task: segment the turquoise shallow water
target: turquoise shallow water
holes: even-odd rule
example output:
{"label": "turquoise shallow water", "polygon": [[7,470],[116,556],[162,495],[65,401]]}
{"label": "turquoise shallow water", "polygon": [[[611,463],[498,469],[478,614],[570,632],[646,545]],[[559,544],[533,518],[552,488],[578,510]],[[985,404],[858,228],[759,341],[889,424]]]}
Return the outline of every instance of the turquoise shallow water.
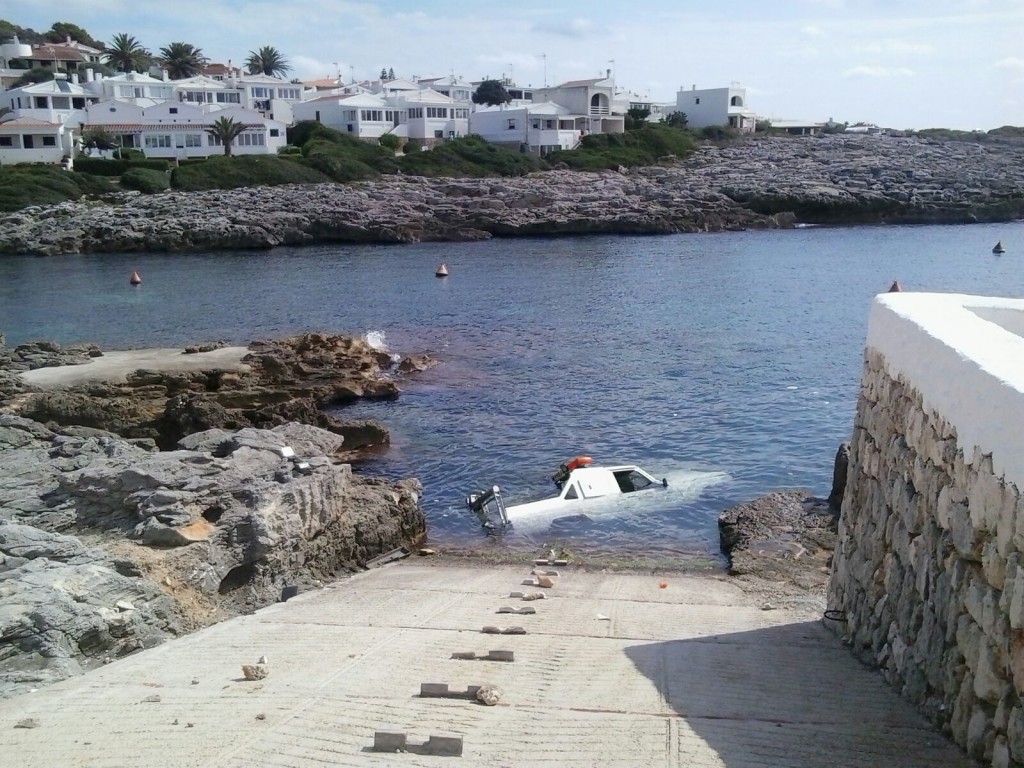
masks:
{"label": "turquoise shallow water", "polygon": [[[498,240],[480,243],[282,249],[268,252],[0,259],[0,327],[11,345],[32,338],[95,342],[110,348],[171,345],[214,339],[242,342],[307,330],[381,334],[392,351],[433,353],[443,364],[405,383],[403,397],[392,403],[358,403],[338,415],[381,419],[394,433],[391,450],[359,466],[359,471],[421,478],[432,541],[486,549],[555,544],[594,554],[717,552],[716,515],[725,507],[779,487],[802,487],[827,495],[835,449],[851,430],[871,298],[897,278],[906,289],[1024,297],[1024,224],[825,229],[647,237]],[[581,452],[607,462],[634,461],[670,482],[669,492],[644,500],[632,498],[579,519],[536,521],[502,537],[489,536],[461,504],[466,492],[498,482],[515,501],[554,490],[548,476],[560,462]],[[144,275],[139,290],[126,284],[132,269]],[[441,261],[452,271],[443,281],[432,274]],[[997,239],[1009,248],[1003,257],[990,254]]]}

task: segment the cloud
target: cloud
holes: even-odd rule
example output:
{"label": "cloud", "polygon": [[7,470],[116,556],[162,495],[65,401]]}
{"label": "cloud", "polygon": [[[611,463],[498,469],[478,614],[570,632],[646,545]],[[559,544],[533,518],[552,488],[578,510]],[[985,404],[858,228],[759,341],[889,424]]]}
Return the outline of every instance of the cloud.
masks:
{"label": "cloud", "polygon": [[906,67],[892,67],[865,65],[861,65],[850,68],[843,72],[843,77],[893,78],[898,77],[913,77],[916,72]]}
{"label": "cloud", "polygon": [[819,39],[827,36],[826,32],[822,27],[815,25],[806,25],[800,29],[800,33],[807,37]]}
{"label": "cloud", "polygon": [[890,38],[875,42],[855,46],[854,50],[858,53],[863,53],[879,55],[916,56],[927,55],[933,53],[935,49],[932,45],[910,41]]}
{"label": "cloud", "polygon": [[575,18],[567,22],[555,20],[547,21],[533,25],[532,31],[540,33],[555,35],[575,39],[581,39],[595,36],[604,32],[604,28],[590,20],[582,18]]}
{"label": "cloud", "polygon": [[994,68],[1005,69],[1015,73],[1024,75],[1024,58],[1011,56],[1003,59],[994,64]]}

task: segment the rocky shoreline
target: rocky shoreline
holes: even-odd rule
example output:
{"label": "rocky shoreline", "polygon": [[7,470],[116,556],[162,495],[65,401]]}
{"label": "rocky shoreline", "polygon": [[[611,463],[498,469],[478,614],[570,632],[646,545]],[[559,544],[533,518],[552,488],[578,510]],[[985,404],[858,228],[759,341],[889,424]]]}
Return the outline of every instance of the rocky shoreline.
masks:
{"label": "rocky shoreline", "polygon": [[91,345],[68,348],[40,342],[0,350],[0,697],[32,689],[204,625],[287,598],[290,592],[321,585],[399,547],[414,547],[425,536],[426,522],[419,505],[420,485],[415,479],[396,481],[354,475],[346,460],[363,447],[388,442],[387,430],[376,422],[343,422],[321,411],[323,406],[360,397],[396,397],[396,377],[433,364],[423,355],[398,362],[360,340],[324,334],[306,334],[290,339],[252,343],[238,367],[180,370],[184,364],[169,358],[165,369],[131,371],[120,380],[74,384],[58,388],[34,386],[21,374],[65,365],[71,373],[99,364],[105,353]]}
{"label": "rocky shoreline", "polygon": [[168,252],[268,248],[319,243],[394,243],[477,240],[497,237],[696,232],[734,229],[790,227],[798,223],[833,224],[874,223],[963,223],[1024,218],[1024,140],[980,143],[902,137],[839,135],[794,138],[758,137],[721,147],[706,145],[684,160],[667,160],[661,166],[595,173],[558,170],[517,178],[449,179],[397,176],[350,184],[294,185],[196,193],[171,192],[147,196],[124,192],[104,200],[83,200],[0,215],[0,254],[47,255],[114,252]]}

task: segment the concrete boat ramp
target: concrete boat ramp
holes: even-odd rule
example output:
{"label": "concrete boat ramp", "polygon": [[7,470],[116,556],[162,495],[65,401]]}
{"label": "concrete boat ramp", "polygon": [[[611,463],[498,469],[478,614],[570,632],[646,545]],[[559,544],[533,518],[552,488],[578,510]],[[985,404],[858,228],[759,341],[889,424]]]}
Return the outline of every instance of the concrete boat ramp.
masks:
{"label": "concrete boat ramp", "polygon": [[[858,664],[821,624],[818,606],[770,609],[723,576],[594,572],[560,566],[550,588],[526,586],[532,566],[478,567],[418,559],[387,565],[107,665],[77,678],[0,703],[0,766],[62,766],[536,766],[692,766],[700,768],[969,766],[974,764],[883,683],[879,675]],[[503,691],[495,707],[468,698],[420,696],[422,683],[447,684],[453,693],[491,682]],[[513,651],[514,661],[455,659],[453,653],[485,655],[494,650]],[[266,655],[268,676],[246,681],[241,669]],[[406,752],[374,752],[375,741],[399,740],[407,736]],[[486,634],[484,626],[523,627],[527,634]],[[508,596],[513,592],[545,592],[545,599],[529,601]],[[497,613],[502,607],[536,609],[529,615]]]}

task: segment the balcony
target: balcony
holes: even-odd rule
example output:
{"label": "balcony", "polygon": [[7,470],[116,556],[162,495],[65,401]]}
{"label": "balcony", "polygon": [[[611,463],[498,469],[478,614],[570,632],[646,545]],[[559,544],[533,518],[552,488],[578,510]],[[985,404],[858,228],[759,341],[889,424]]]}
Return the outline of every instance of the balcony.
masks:
{"label": "balcony", "polygon": [[610,115],[610,107],[600,107],[592,106],[589,110],[589,116],[606,116]]}

